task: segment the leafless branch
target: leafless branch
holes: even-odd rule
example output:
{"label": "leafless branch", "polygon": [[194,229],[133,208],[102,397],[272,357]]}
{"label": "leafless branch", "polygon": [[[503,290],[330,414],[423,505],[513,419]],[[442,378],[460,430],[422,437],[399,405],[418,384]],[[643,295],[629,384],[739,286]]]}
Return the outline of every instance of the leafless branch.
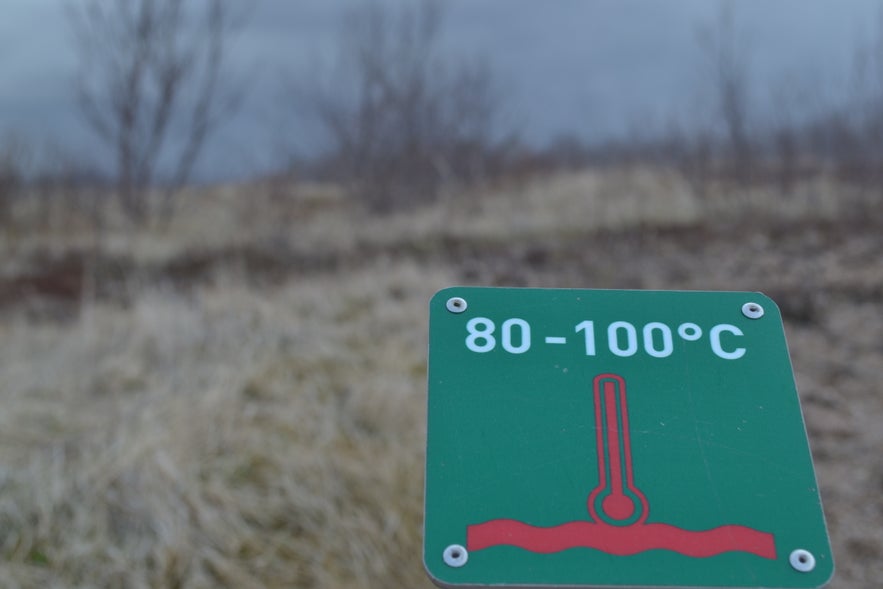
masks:
{"label": "leafless branch", "polygon": [[496,147],[497,123],[501,100],[489,67],[481,62],[458,62],[442,54],[440,42],[443,22],[442,4],[436,0],[422,0],[395,11],[377,3],[366,4],[345,15],[341,32],[336,75],[328,85],[311,80],[299,93],[329,141],[334,168],[373,209],[387,210],[434,198],[443,184],[452,180],[470,182],[486,174]]}
{"label": "leafless branch", "polygon": [[736,25],[731,4],[722,4],[716,23],[703,26],[698,30],[698,42],[707,59],[717,113],[725,134],[732,177],[743,183],[750,179],[754,162],[751,129],[751,87],[747,48],[740,37]]}
{"label": "leafless branch", "polygon": [[[208,138],[235,109],[239,101],[230,99],[220,85],[227,58],[226,50],[235,19],[227,0],[135,0],[124,2],[112,0],[85,0],[80,4],[70,6],[69,13],[80,67],[76,86],[78,103],[85,122],[115,155],[115,175],[118,195],[123,208],[134,222],[144,221],[151,213],[147,192],[158,184],[160,162],[172,162],[171,169],[162,175],[166,178],[162,211],[166,211],[173,196],[188,180]],[[238,88],[233,94],[241,96],[245,88]]]}

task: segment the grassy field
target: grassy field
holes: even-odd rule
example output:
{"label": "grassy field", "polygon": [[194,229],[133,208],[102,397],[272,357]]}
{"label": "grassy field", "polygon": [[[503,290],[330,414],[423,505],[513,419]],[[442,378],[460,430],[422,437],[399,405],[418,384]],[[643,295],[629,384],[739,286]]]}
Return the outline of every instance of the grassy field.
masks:
{"label": "grassy field", "polygon": [[744,193],[722,190],[700,201],[679,176],[662,170],[623,170],[553,176],[479,195],[451,194],[432,207],[385,217],[370,217],[333,188],[304,185],[226,187],[187,194],[170,227],[132,231],[115,222],[97,235],[76,215],[58,211],[46,225],[8,230],[0,242],[0,511],[0,587],[429,587],[420,564],[425,404],[426,303],[434,291],[453,284],[567,287],[762,290],[777,300],[783,311],[838,567],[832,588],[857,589],[875,586],[883,576],[883,362],[883,217],[880,198],[818,180],[787,196],[756,188]]}

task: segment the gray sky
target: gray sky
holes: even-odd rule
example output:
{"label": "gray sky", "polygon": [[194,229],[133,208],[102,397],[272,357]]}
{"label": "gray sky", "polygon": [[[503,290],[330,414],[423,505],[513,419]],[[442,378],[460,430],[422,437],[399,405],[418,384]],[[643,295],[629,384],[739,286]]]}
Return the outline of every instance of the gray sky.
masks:
{"label": "gray sky", "polygon": [[[595,141],[638,127],[658,126],[674,116],[687,119],[709,115],[704,101],[706,65],[695,38],[698,26],[714,22],[721,3],[708,0],[639,1],[635,0],[448,0],[444,42],[450,53],[462,56],[481,54],[492,64],[507,98],[506,113],[528,140],[540,143],[566,131]],[[282,124],[292,113],[283,114],[284,79],[299,78],[322,63],[332,60],[341,13],[359,0],[261,0],[250,23],[237,40],[232,68],[239,73],[253,72],[255,86],[241,112],[210,143],[199,166],[198,177],[206,179],[243,176],[276,165],[284,145],[308,154],[320,139],[300,126]],[[820,99],[833,99],[845,84],[855,48],[871,40],[881,7],[877,0],[822,1],[812,0],[742,0],[731,3],[738,31],[746,44],[757,104],[763,106],[775,92],[802,92],[804,86]],[[41,148],[51,143],[79,153],[101,153],[100,147],[77,115],[70,92],[76,64],[64,10],[66,0],[3,0],[0,16],[0,140],[12,132]]]}

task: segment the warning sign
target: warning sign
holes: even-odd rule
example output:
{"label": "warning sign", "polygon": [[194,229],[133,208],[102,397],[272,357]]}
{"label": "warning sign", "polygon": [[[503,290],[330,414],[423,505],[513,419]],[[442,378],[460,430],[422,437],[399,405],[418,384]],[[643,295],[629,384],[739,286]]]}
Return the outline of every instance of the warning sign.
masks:
{"label": "warning sign", "polygon": [[832,558],[780,316],[774,302],[759,293],[453,288],[439,292],[431,302],[424,564],[433,581],[444,586],[691,587],[817,587],[825,584],[833,572]]}

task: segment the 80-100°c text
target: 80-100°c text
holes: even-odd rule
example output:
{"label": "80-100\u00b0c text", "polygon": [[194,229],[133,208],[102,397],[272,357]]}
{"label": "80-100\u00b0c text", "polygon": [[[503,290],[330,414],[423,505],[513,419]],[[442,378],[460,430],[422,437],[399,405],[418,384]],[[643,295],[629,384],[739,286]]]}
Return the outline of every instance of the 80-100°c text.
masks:
{"label": "80-100\u00b0c text", "polygon": [[[626,321],[615,321],[600,330],[600,336],[596,336],[595,321],[586,320],[574,325],[573,336],[583,347],[586,356],[596,356],[599,346],[605,346],[614,356],[631,357],[642,352],[654,358],[667,358],[674,352],[675,333],[680,339],[690,342],[697,342],[703,339],[704,331],[698,324],[689,322],[680,324],[674,329],[662,322],[650,322],[640,327]],[[468,350],[477,353],[487,353],[496,349],[498,345],[506,352],[513,354],[526,354],[533,346],[531,325],[523,319],[513,318],[504,320],[498,329],[494,321],[485,317],[474,317],[467,322],[465,344]],[[738,360],[746,354],[746,348],[739,345],[740,339],[744,334],[739,327],[728,324],[717,324],[708,329],[707,344],[716,356],[725,360]],[[542,340],[545,345],[567,345],[569,336],[549,335]]]}

